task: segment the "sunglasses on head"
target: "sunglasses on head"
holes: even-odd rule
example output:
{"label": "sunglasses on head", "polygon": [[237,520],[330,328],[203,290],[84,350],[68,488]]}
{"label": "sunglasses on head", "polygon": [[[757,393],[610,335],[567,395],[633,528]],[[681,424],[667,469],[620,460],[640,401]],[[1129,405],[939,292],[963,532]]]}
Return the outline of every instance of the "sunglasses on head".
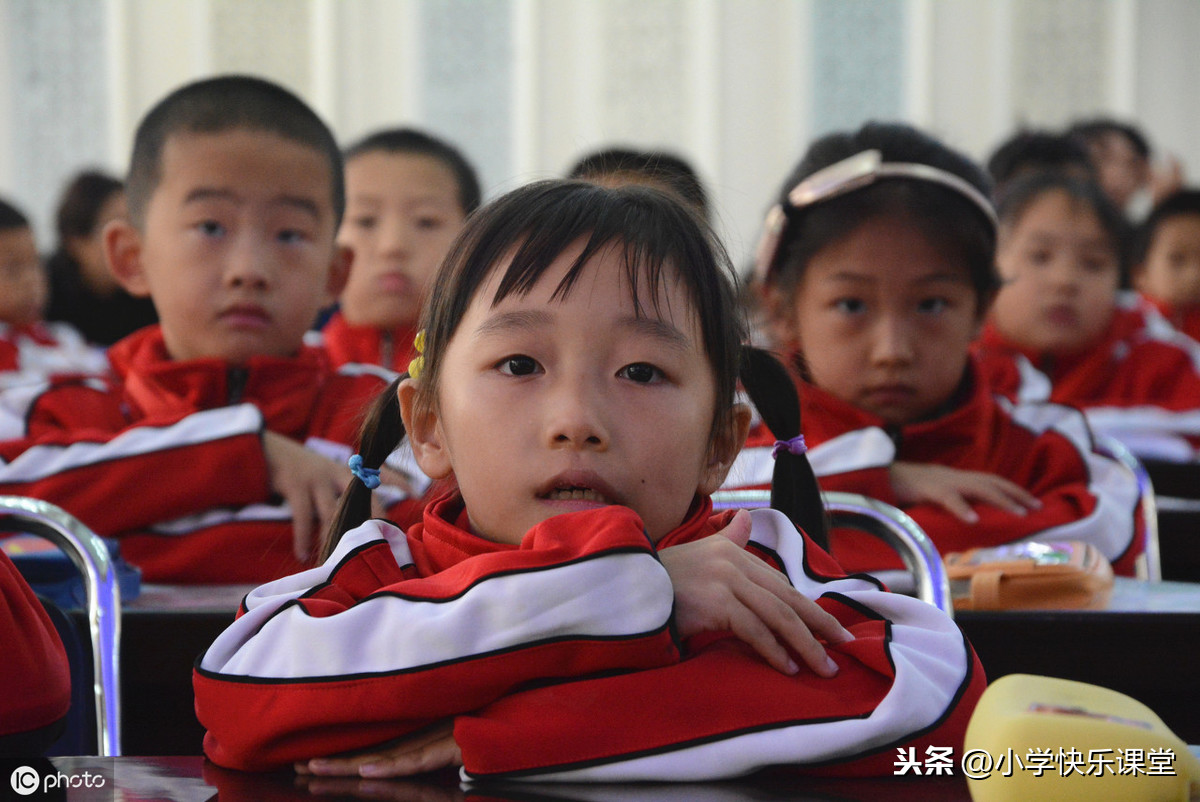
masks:
{"label": "sunglasses on head", "polygon": [[[787,202],[790,209],[802,209],[849,193],[868,186],[881,179],[898,178],[926,181],[952,189],[968,199],[983,213],[995,230],[999,225],[995,210],[987,197],[967,181],[952,173],[926,164],[902,162],[884,162],[880,150],[872,149],[863,151],[818,171],[805,178],[787,193]],[[760,282],[765,283],[778,256],[779,247],[788,223],[788,216],[783,206],[778,204],[769,209],[755,257],[755,276]]]}

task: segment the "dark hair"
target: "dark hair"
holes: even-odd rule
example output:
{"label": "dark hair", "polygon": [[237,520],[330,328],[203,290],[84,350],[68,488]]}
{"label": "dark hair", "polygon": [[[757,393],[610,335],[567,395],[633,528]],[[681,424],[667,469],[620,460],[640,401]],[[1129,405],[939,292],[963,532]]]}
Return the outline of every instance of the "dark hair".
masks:
{"label": "dark hair", "polygon": [[1192,189],[1184,189],[1171,194],[1156,205],[1150,214],[1137,229],[1131,240],[1130,263],[1135,268],[1144,262],[1148,255],[1155,234],[1160,224],[1173,217],[1187,215],[1200,215],[1200,190]]}
{"label": "dark hair", "polygon": [[344,151],[344,160],[348,162],[359,155],[374,152],[383,152],[391,154],[410,154],[430,157],[440,162],[452,172],[458,187],[459,202],[464,214],[471,214],[482,202],[481,188],[475,169],[459,150],[447,142],[424,132],[410,128],[393,128],[375,132],[357,141]]}
{"label": "dark hair", "polygon": [[1148,140],[1139,129],[1131,124],[1106,117],[1098,117],[1077,121],[1068,129],[1067,134],[1086,145],[1093,143],[1105,136],[1111,134],[1116,134],[1126,139],[1137,154],[1143,158],[1149,158],[1151,150]]}
{"label": "dark hair", "polygon": [[66,184],[58,204],[56,214],[56,226],[59,242],[64,243],[69,239],[77,237],[88,237],[95,231],[100,211],[108,200],[123,190],[124,186],[120,180],[97,170],[86,170],[77,174]]}
{"label": "dark hair", "polygon": [[1096,183],[1073,176],[1055,173],[1039,173],[1017,179],[1008,185],[997,201],[997,213],[1003,225],[1015,225],[1023,216],[1031,204],[1048,192],[1059,191],[1066,193],[1072,200],[1083,203],[1094,213],[1108,237],[1117,256],[1122,288],[1128,286],[1128,259],[1129,225],[1124,216]]}
{"label": "dark hair", "polygon": [[1039,130],[1021,130],[1001,143],[993,152],[987,162],[987,170],[997,189],[1017,177],[1026,173],[1057,170],[1077,173],[1083,176],[1094,178],[1095,170],[1087,150],[1079,140],[1065,134]]}
{"label": "dark hair", "polygon": [[998,285],[995,260],[996,233],[991,221],[978,206],[958,192],[940,184],[922,180],[884,178],[862,188],[796,210],[786,196],[800,181],[822,169],[867,150],[880,150],[883,162],[924,164],[946,171],[968,182],[986,198],[992,189],[986,174],[973,161],[923,132],[904,124],[871,122],[854,132],[833,133],[815,141],[784,182],[777,199],[788,218],[768,281],[790,297],[796,290],[809,261],[821,250],[847,237],[868,220],[883,216],[900,216],[910,221],[929,240],[953,251],[965,263],[970,280],[978,295],[980,312],[985,309]]}
{"label": "dark hair", "polygon": [[[423,309],[424,363],[415,404],[426,409],[434,403],[443,354],[477,292],[503,259],[512,258],[499,282],[492,302],[531,291],[551,264],[574,243],[584,241],[583,249],[555,290],[554,298],[568,295],[591,258],[611,246],[620,247],[636,310],[641,314],[646,296],[657,305],[658,289],[664,281],[678,281],[684,288],[699,321],[704,347],[717,380],[716,411],[710,437],[713,442],[731,430],[735,391],[744,357],[745,330],[738,311],[732,265],[717,237],[696,212],[658,189],[636,186],[611,189],[573,180],[547,180],[516,189],[479,209],[467,222],[444,261]],[[405,437],[396,396],[397,380],[373,404],[359,434],[359,452],[366,467],[379,467]],[[348,486],[326,541],[324,556],[329,556],[341,535],[370,518],[370,494],[361,481]],[[751,392],[764,393],[763,384],[778,377],[760,371]],[[807,498],[820,509],[820,500],[814,479]],[[786,473],[807,458],[781,460]],[[781,427],[777,434],[789,429],[788,422],[767,421]],[[821,528],[808,530],[811,537],[823,537]],[[795,391],[784,370],[784,382]],[[795,416],[798,434],[798,401]]]}
{"label": "dark hair", "polygon": [[181,133],[216,134],[238,129],[272,134],[314,149],[327,159],[330,168],[331,194],[335,228],[340,221],[344,210],[344,182],[341,153],[332,132],[313,110],[298,97],[277,84],[254,76],[226,75],[196,81],[173,91],[153,107],[143,118],[136,131],[126,186],[131,220],[138,228],[144,224],[147,205],[161,179],[162,153],[168,138]]}
{"label": "dark hair", "polygon": [[31,227],[28,219],[25,214],[12,204],[0,198],[0,231],[6,231]]}
{"label": "dark hair", "polygon": [[705,219],[709,214],[707,195],[696,171],[686,160],[677,155],[663,151],[651,150],[638,150],[615,147],[595,151],[580,158],[569,170],[568,177],[586,180],[625,174],[637,176],[660,186],[667,187],[685,201],[693,205]]}

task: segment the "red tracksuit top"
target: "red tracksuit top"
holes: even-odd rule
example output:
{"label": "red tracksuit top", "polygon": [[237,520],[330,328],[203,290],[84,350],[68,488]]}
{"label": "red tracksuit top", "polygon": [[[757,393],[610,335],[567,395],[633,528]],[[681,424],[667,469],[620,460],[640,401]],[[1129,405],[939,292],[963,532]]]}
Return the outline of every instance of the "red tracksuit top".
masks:
{"label": "red tracksuit top", "polygon": [[1176,329],[1194,340],[1200,341],[1200,305],[1196,305],[1177,307],[1159,299],[1142,294],[1142,297],[1149,303]]}
{"label": "red tracksuit top", "polygon": [[105,373],[108,367],[102,348],[88,344],[77,330],[68,324],[40,322],[26,326],[14,326],[0,321],[0,390],[19,385],[42,381],[57,375]]}
{"label": "red tracksuit top", "polygon": [[1200,437],[1200,345],[1171,326],[1152,306],[1135,293],[1120,293],[1110,326],[1100,340],[1078,355],[1054,358],[1020,348],[1005,338],[990,324],[986,325],[973,350],[993,391],[1018,401],[1050,401],[1082,408],[1095,432],[1115,437],[1140,456],[1179,462],[1196,460]]}
{"label": "red tracksuit top", "polygon": [[410,361],[416,355],[413,344],[416,330],[410,327],[401,327],[391,330],[385,330],[369,326],[357,326],[349,324],[340,311],[334,314],[320,332],[321,341],[336,366],[351,363],[379,365],[397,373],[406,372]]}
{"label": "red tracksuit top", "polygon": [[[305,347],[293,358],[256,357],[240,368],[215,359],[177,361],[168,357],[159,326],[151,326],[121,340],[108,351],[114,378],[57,383],[27,401],[24,438],[0,443],[0,493],[34,496],[58,504],[102,536],[120,537],[123,557],[142,568],[145,581],[181,583],[233,583],[266,581],[304,568],[293,556],[290,508],[272,493],[260,435],[265,428],[303,443],[309,448],[344,463],[350,454],[365,407],[389,382],[379,368],[351,365],[335,371],[322,351]],[[413,500],[389,510],[401,520],[420,515]],[[392,505],[403,501],[399,491],[383,498]]]}
{"label": "red tracksuit top", "polygon": [[[923,528],[942,554],[1026,539],[1074,539],[1093,543],[1113,564],[1117,573],[1133,575],[1135,558],[1142,552],[1136,478],[1121,463],[1095,452],[1088,426],[1079,410],[1055,404],[1014,404],[994,398],[970,367],[968,397],[955,408],[931,420],[896,427],[804,381],[799,381],[803,432],[809,449],[808,456],[823,490],[863,494],[902,508]],[[889,469],[894,461],[929,463],[999,475],[1029,490],[1043,505],[1020,516],[980,502],[972,506],[980,521],[968,525],[937,504],[899,504],[892,487]],[[862,533],[837,531],[831,539],[831,554],[850,572],[904,567],[897,554],[883,542]],[[770,453],[775,437],[762,423],[755,425],[726,482],[725,489],[769,487],[773,465]]]}
{"label": "red tracksuit top", "polygon": [[[246,597],[238,618],[201,657],[194,678],[198,719],[206,727],[205,752],[217,765],[264,771],[314,757],[377,745],[451,717],[466,777],[555,781],[700,780],[739,776],[770,765],[789,765],[818,774],[891,774],[899,746],[961,746],[964,727],[986,681],[973,651],[951,618],[919,600],[883,591],[867,577],[847,578],[836,563],[775,510],[754,510],[750,550],[787,575],[796,588],[836,616],[857,638],[828,650],[841,669],[833,679],[821,679],[804,668],[794,677],[777,672],[731,636],[709,632],[682,644],[674,637],[672,584],[635,512],[615,506],[555,516],[532,528],[519,546],[492,543],[466,532],[461,499],[453,494],[431,504],[407,534],[385,521],[373,520],[347,533],[325,565],[260,587]],[[657,549],[697,540],[723,528],[733,513],[715,516],[704,498]]]}
{"label": "red tracksuit top", "polygon": [[66,716],[70,705],[71,685],[68,661],[63,645],[43,606],[6,554],[0,550],[0,643],[4,647],[0,663],[0,737],[33,731],[50,725]]}

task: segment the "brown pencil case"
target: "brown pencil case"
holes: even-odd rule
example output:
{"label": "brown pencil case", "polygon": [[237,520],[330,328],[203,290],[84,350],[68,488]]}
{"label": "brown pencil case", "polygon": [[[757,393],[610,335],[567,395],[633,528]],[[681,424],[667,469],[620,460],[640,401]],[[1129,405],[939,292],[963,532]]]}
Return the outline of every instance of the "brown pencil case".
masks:
{"label": "brown pencil case", "polygon": [[1113,588],[1113,574],[1110,563],[1093,545],[1077,541],[1036,542],[1027,541],[995,547],[981,548],[944,555],[954,609],[970,610],[1061,609],[1100,609],[1106,607]]}

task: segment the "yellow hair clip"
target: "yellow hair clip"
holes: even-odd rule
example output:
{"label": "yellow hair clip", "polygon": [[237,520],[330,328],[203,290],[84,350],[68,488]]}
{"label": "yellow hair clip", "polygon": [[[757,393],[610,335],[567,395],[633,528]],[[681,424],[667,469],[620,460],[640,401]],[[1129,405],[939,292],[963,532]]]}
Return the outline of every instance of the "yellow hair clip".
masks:
{"label": "yellow hair clip", "polygon": [[414,339],[414,347],[419,355],[409,362],[408,373],[412,379],[417,380],[424,368],[424,360],[423,353],[425,345],[425,330],[421,329],[416,335]]}

